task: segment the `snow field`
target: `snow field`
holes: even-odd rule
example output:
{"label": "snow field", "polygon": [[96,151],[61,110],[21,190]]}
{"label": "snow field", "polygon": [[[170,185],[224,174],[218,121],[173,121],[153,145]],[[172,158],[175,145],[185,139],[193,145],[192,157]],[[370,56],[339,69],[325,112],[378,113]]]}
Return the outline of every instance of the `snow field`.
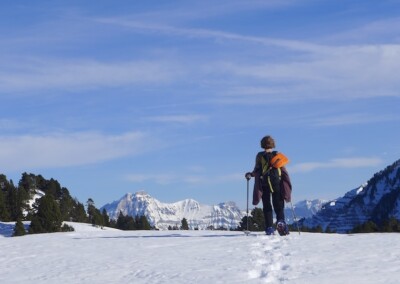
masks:
{"label": "snow field", "polygon": [[76,232],[33,235],[13,238],[4,237],[5,232],[0,230],[0,283],[186,283],[363,283],[400,283],[400,234],[370,234],[348,235],[311,234],[303,233],[299,236],[295,231],[286,237],[272,236],[256,233],[246,236],[241,232],[205,231],[121,231],[107,228],[103,230],[84,224],[68,223],[76,228]]}

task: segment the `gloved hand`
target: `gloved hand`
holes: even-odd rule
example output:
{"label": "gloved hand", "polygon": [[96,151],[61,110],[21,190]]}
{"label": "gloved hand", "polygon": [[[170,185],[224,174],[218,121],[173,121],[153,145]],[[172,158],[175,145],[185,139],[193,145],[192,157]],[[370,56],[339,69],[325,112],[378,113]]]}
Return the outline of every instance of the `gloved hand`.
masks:
{"label": "gloved hand", "polygon": [[248,180],[250,180],[252,176],[253,176],[251,172],[247,172],[245,175],[245,178]]}

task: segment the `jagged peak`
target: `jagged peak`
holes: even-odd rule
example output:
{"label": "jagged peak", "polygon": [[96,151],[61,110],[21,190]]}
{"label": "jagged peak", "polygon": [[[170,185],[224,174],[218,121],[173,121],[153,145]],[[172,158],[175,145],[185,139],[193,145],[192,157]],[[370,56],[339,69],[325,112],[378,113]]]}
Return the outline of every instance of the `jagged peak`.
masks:
{"label": "jagged peak", "polygon": [[233,201],[228,201],[220,203],[217,205],[222,208],[233,207],[237,207],[236,203]]}
{"label": "jagged peak", "polygon": [[147,196],[151,197],[146,191],[142,190],[138,191],[133,195],[140,196],[146,196],[147,198]]}

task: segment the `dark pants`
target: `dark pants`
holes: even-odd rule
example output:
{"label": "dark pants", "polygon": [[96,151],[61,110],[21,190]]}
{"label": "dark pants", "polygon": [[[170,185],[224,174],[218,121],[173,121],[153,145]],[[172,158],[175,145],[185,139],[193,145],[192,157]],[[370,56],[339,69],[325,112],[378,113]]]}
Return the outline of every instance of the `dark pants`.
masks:
{"label": "dark pants", "polygon": [[272,202],[276,217],[277,220],[285,220],[284,213],[284,200],[282,197],[280,190],[276,190],[272,194],[268,186],[263,186],[263,193],[262,198],[263,206],[263,210],[265,221],[266,228],[274,226],[273,225],[273,214],[271,202],[271,195],[272,197]]}

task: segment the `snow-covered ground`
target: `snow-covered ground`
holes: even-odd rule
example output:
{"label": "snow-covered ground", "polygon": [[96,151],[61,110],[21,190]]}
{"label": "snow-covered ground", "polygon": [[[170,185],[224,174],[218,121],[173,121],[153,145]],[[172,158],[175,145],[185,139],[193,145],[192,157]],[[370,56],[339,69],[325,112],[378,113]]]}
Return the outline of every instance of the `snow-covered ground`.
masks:
{"label": "snow-covered ground", "polygon": [[76,228],[76,232],[32,235],[12,238],[6,236],[10,235],[11,224],[0,223],[0,283],[190,283],[359,283],[400,283],[400,234],[368,234],[348,235],[293,233],[286,237],[273,236],[269,237],[257,232],[247,237],[240,232],[206,231],[120,231],[107,228],[103,230],[84,224],[68,223]]}

